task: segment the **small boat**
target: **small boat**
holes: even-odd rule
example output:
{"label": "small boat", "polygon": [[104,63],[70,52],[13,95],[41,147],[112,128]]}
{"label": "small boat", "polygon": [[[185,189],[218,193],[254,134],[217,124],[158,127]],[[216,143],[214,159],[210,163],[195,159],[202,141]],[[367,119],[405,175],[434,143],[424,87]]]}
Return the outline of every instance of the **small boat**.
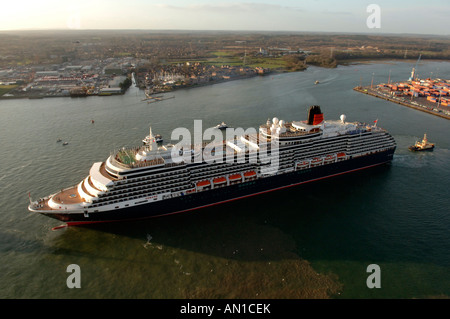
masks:
{"label": "small boat", "polygon": [[155,135],[155,139],[156,143],[162,143],[163,141],[163,139],[161,135],[160,134],[156,134],[158,135]]}
{"label": "small boat", "polygon": [[326,162],[334,161],[335,160],[335,156],[337,155],[327,155],[324,160]]}
{"label": "small boat", "polygon": [[220,129],[221,130],[228,128],[228,125],[226,123],[222,122],[222,123],[215,126],[216,129]]}
{"label": "small boat", "polygon": [[315,82],[316,85],[320,83],[317,79]]}
{"label": "small boat", "polygon": [[425,134],[424,133],[424,137],[421,142],[418,141],[413,145],[409,147],[409,150],[414,151],[431,151],[434,149],[435,145],[434,143],[429,143],[427,139],[427,135]]}
{"label": "small boat", "polygon": [[304,162],[300,162],[296,164],[297,166],[297,168],[305,168],[309,167],[310,163],[309,161],[302,161]]}
{"label": "small boat", "polygon": [[313,158],[311,162],[311,165],[319,165],[323,163],[323,158]]}
{"label": "small boat", "polygon": [[68,145],[68,142],[63,142],[62,146],[63,144],[63,146]]}
{"label": "small boat", "polygon": [[62,140],[63,139],[59,138],[58,137],[57,142],[61,142]]}

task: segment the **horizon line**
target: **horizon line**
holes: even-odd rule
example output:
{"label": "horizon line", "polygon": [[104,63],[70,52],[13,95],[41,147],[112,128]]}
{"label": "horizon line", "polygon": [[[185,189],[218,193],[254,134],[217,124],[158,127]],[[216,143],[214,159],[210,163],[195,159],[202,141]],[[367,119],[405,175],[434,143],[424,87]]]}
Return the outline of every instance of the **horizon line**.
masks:
{"label": "horizon line", "polygon": [[105,29],[85,29],[55,28],[31,28],[29,29],[6,29],[0,30],[0,33],[13,32],[53,31],[74,32],[84,32],[101,31],[105,32],[110,31],[119,31],[160,32],[210,32],[231,33],[235,32],[246,33],[281,33],[326,34],[339,34],[362,35],[389,36],[397,35],[402,36],[422,36],[445,37],[450,37],[450,34],[415,33],[405,33],[383,32],[364,32],[342,31],[311,31],[289,30],[240,30],[218,29],[154,29],[132,28],[125,28],[115,29],[111,28]]}

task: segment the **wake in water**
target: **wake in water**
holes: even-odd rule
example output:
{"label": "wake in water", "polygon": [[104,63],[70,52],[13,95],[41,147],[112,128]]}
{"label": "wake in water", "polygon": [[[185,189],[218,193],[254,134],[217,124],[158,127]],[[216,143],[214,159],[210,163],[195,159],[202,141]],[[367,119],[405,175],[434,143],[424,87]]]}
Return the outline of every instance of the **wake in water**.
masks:
{"label": "wake in water", "polygon": [[409,154],[395,154],[392,163],[393,166],[403,167],[410,168],[422,168],[430,165],[434,154],[430,153],[412,153],[412,152]]}
{"label": "wake in water", "polygon": [[415,152],[411,152],[396,154],[394,156],[392,163],[393,166],[412,168],[420,168],[432,166],[447,170],[449,168],[446,164],[447,159],[450,157],[450,149],[436,149],[433,151]]}
{"label": "wake in water", "polygon": [[148,249],[148,247],[152,246],[152,242],[151,244],[150,242],[152,238],[153,237],[149,234],[147,234],[147,241],[144,245],[143,244],[144,248]]}
{"label": "wake in water", "polygon": [[327,76],[326,77],[322,79],[318,79],[319,85],[323,84],[322,85],[330,83],[337,79],[339,76],[339,74],[335,73],[331,74],[327,74]]}

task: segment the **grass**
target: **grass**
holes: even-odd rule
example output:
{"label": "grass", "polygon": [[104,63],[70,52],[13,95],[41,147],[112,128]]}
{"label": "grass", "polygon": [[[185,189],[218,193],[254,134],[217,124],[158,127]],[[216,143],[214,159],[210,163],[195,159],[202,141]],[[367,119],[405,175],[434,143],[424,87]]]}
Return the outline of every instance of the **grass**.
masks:
{"label": "grass", "polygon": [[9,92],[19,86],[17,85],[0,85],[0,96],[4,96],[3,95]]}
{"label": "grass", "polygon": [[277,58],[261,57],[259,58],[251,58],[247,64],[247,66],[252,67],[260,67],[274,69],[278,69],[287,67],[286,66],[286,62],[281,58]]}
{"label": "grass", "polygon": [[115,74],[119,75],[123,74],[123,71],[120,69],[105,69],[105,74]]}
{"label": "grass", "polygon": [[243,64],[242,60],[238,57],[234,56],[224,55],[215,58],[211,58],[207,59],[206,64],[218,66],[225,65],[229,65],[236,66],[241,65]]}
{"label": "grass", "polygon": [[[244,66],[244,56],[234,55],[233,52],[220,51],[211,52],[215,57],[204,59],[192,60],[188,62],[194,63],[197,62],[209,65],[213,65],[219,67],[223,65],[236,66]],[[255,57],[247,55],[245,59],[245,66],[253,68],[259,67],[273,69],[286,69],[286,62],[283,58],[277,57]],[[172,65],[180,62],[178,61],[171,61]]]}
{"label": "grass", "polygon": [[122,57],[133,56],[133,53],[129,52],[120,52],[116,54],[118,57]]}
{"label": "grass", "polygon": [[118,153],[118,157],[119,156],[121,162],[127,165],[128,165],[136,161],[136,160],[133,153],[131,151],[129,152],[125,151],[127,150],[123,150]]}
{"label": "grass", "polygon": [[[210,58],[206,61],[204,63],[211,65],[219,66],[223,65],[238,66],[244,66],[244,56],[236,55],[232,52],[220,51],[211,52],[211,54],[215,56],[215,58]],[[286,62],[282,58],[274,57],[255,57],[247,55],[245,59],[245,65],[253,68],[260,67],[264,68],[277,69],[286,68]]]}
{"label": "grass", "polygon": [[212,52],[210,53],[216,56],[219,57],[231,56],[232,55],[228,52],[224,51],[214,51],[216,52]]}

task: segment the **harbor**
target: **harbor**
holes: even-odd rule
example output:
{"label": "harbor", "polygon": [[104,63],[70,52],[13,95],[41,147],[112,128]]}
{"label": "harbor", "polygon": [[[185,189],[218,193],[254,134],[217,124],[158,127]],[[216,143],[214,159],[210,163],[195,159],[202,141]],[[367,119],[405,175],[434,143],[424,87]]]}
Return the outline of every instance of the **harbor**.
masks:
{"label": "harbor", "polygon": [[[178,90],[175,98],[148,105],[143,91],[132,85],[125,94],[114,97],[95,96],[85,99],[52,98],[3,100],[0,121],[4,151],[0,181],[6,186],[0,196],[3,218],[0,228],[1,248],[0,280],[3,284],[0,294],[1,298],[128,299],[178,299],[341,298],[345,299],[378,298],[444,298],[450,295],[449,263],[450,228],[448,186],[450,175],[450,143],[447,120],[363,95],[353,90],[362,75],[378,72],[384,76],[375,79],[378,84],[392,68],[392,78],[400,78],[411,69],[408,63],[389,65],[378,63],[326,69],[311,66],[304,72],[278,74],[267,77],[256,77],[196,88]],[[306,106],[320,104],[327,119],[335,119],[345,113],[349,122],[360,120],[370,124],[378,118],[377,126],[391,131],[398,145],[391,166],[358,173],[350,177],[340,176],[303,187],[270,193],[192,212],[143,221],[78,228],[51,229],[62,222],[27,212],[29,191],[34,200],[52,193],[57,185],[63,188],[78,184],[94,162],[103,160],[112,151],[142,144],[142,139],[149,134],[149,126],[168,143],[180,142],[171,139],[173,127],[185,127],[193,133],[194,120],[202,119],[204,128],[214,127],[223,121],[230,126],[256,127],[270,118],[284,114],[284,118],[305,118]],[[375,263],[381,267],[382,289],[370,289],[366,286],[367,266]],[[81,267],[81,289],[69,289],[65,283],[69,275],[65,268],[73,263]],[[437,147],[431,152],[411,152],[408,147],[421,140],[424,134]],[[428,72],[450,74],[450,63],[428,62],[421,67]],[[66,147],[56,142],[58,137],[71,142]],[[67,200],[75,200],[71,192],[66,189]]]}
{"label": "harbor", "polygon": [[444,109],[444,103],[442,103],[440,107],[435,105],[431,105],[432,102],[427,102],[426,98],[407,98],[403,95],[393,94],[391,90],[384,90],[379,87],[374,88],[369,86],[364,87],[358,86],[354,88],[355,91],[369,95],[389,101],[395,103],[412,108],[413,109],[431,114],[437,116],[450,120],[450,109],[446,104]]}
{"label": "harbor", "polygon": [[374,84],[374,74],[373,74],[370,86],[362,86],[362,84],[354,88],[355,91],[370,95],[379,98],[402,105],[424,112],[444,118],[450,119],[450,80],[438,78],[431,78],[432,72],[430,72],[430,77],[423,79],[419,78],[417,70],[421,58],[421,54],[411,71],[411,75],[407,81],[391,81],[391,72],[390,70],[387,83]]}

